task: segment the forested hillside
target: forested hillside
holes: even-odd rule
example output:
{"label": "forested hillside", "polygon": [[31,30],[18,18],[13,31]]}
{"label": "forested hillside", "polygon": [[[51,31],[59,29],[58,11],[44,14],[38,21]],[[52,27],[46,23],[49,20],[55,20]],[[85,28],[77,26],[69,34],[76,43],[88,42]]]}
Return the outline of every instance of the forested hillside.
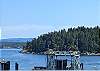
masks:
{"label": "forested hillside", "polygon": [[27,42],[26,46],[23,47],[23,49],[28,51],[29,52],[33,52],[37,53],[45,51],[49,49],[57,50],[61,51],[65,50],[63,51],[68,51],[69,49],[74,50],[79,50],[81,52],[92,52],[97,53],[95,52],[100,52],[100,27],[98,26],[97,26],[93,28],[92,27],[90,28],[82,26],[82,27],[73,28],[69,28],[67,31],[64,29],[63,29],[59,31],[49,32],[51,33],[41,35],[37,38],[33,38],[31,42]]}

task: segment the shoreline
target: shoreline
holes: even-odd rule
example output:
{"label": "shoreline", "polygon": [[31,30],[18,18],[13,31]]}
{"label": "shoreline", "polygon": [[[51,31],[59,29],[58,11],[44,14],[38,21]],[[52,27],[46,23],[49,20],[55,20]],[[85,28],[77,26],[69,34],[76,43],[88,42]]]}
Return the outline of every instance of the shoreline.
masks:
{"label": "shoreline", "polygon": [[[40,55],[48,55],[44,53],[46,52],[38,53],[32,52],[28,52],[25,50],[21,50],[18,52],[23,54],[27,54]],[[81,53],[80,56],[100,56],[100,53]],[[1,49],[12,49],[12,48],[0,48]],[[18,50],[20,49],[18,48],[17,48]],[[13,48],[13,50],[14,49],[16,48]],[[67,56],[69,56],[68,54]]]}
{"label": "shoreline", "polygon": [[[46,52],[40,53],[28,52],[26,52],[22,50],[23,51],[19,51],[19,53],[25,54],[29,54],[38,55],[48,55],[44,53]],[[96,53],[98,54],[94,53],[86,54],[81,53],[80,56],[100,56],[100,53]],[[65,55],[68,56],[70,55]]]}

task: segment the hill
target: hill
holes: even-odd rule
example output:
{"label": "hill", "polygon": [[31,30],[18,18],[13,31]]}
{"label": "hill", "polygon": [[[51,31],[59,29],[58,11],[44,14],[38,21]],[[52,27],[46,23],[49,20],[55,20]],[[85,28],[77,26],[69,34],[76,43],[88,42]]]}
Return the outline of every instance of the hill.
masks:
{"label": "hill", "polygon": [[69,28],[67,31],[64,29],[63,29],[59,31],[50,32],[47,34],[43,34],[41,35],[37,38],[33,38],[31,42],[27,42],[26,47],[25,45],[23,50],[25,50],[29,52],[33,52],[38,53],[46,51],[49,49],[52,49],[56,51],[65,51],[74,50],[78,50],[83,53],[85,52],[89,52],[92,53],[92,52],[96,53],[100,52],[100,27],[98,26],[94,27],[90,27],[90,28],[82,26],[82,27],[73,28]]}
{"label": "hill", "polygon": [[0,44],[0,48],[12,48],[23,47],[26,43],[27,41],[31,41],[33,39],[31,38],[9,38],[7,39],[1,39]]}

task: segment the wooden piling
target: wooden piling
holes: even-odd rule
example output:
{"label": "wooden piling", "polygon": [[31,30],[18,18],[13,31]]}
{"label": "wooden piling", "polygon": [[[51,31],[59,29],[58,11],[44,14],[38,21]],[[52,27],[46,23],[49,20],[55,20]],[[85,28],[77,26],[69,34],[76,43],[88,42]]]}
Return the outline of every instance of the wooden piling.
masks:
{"label": "wooden piling", "polygon": [[8,62],[4,63],[4,70],[10,70],[10,61],[6,61]]}
{"label": "wooden piling", "polygon": [[4,70],[4,63],[1,63],[1,70]]}
{"label": "wooden piling", "polygon": [[18,70],[18,63],[15,63],[15,70]]}
{"label": "wooden piling", "polygon": [[83,70],[83,63],[81,63],[80,66],[81,70]]}

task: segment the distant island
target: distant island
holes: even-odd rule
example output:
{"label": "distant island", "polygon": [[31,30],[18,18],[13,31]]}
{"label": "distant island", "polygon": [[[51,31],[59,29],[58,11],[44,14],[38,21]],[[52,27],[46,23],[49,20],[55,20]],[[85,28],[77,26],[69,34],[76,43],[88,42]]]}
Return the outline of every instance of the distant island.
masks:
{"label": "distant island", "polygon": [[58,31],[50,32],[47,34],[43,34],[39,36],[37,37],[39,38],[33,38],[31,42],[29,41],[27,41],[26,45],[23,46],[23,52],[36,53],[36,54],[41,53],[43,53],[49,50],[50,49],[52,49],[54,51],[67,51],[71,50],[72,51],[77,50],[81,52],[81,54],[95,54],[100,53],[100,27],[98,26],[94,27],[90,27],[90,28],[82,26],[82,27],[73,28],[69,28],[68,30],[63,29]]}
{"label": "distant island", "polygon": [[16,48],[20,47],[21,48],[25,45],[27,41],[31,41],[33,39],[31,38],[9,38],[5,39],[1,39],[0,44],[0,48]]}

